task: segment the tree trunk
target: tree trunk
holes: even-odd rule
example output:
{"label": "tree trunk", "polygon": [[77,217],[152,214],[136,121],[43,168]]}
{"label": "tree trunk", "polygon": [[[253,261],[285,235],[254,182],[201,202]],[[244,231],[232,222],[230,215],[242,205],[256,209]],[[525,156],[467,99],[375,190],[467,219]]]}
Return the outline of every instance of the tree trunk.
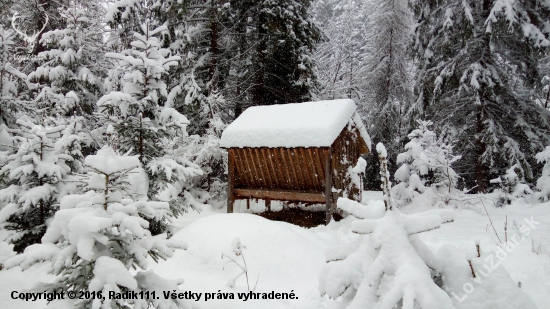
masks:
{"label": "tree trunk", "polygon": [[212,91],[216,91],[218,87],[218,65],[219,47],[218,43],[219,37],[218,21],[217,4],[215,0],[212,0],[212,4],[210,22],[210,55],[211,53],[209,72],[209,76],[212,83]]}
{"label": "tree trunk", "polygon": [[258,56],[254,88],[253,97],[253,101],[255,105],[260,106],[265,104],[264,99],[264,89],[265,59],[265,55],[267,35],[267,18],[264,12],[260,11],[258,21],[258,36],[259,42],[257,50],[257,58]]}
{"label": "tree trunk", "polygon": [[477,109],[477,119],[476,142],[476,164],[475,168],[476,190],[474,190],[478,193],[485,193],[487,188],[487,180],[486,167],[483,158],[486,148],[485,142],[483,141],[484,125],[483,109],[483,105],[479,105]]}

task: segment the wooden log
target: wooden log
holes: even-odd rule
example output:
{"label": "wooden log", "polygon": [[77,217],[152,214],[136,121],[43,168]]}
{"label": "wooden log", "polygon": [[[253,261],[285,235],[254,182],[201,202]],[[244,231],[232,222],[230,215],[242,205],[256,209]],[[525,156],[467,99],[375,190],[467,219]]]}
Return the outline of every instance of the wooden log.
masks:
{"label": "wooden log", "polygon": [[330,223],[332,216],[333,209],[332,208],[332,176],[332,147],[325,151],[325,169],[326,167],[325,176],[325,188],[326,208],[326,226]]}
{"label": "wooden log", "polygon": [[241,198],[254,198],[268,200],[296,201],[299,202],[309,202],[324,203],[326,199],[322,192],[293,191],[291,190],[273,190],[251,189],[234,189],[236,197]]}
{"label": "wooden log", "polygon": [[267,211],[270,212],[271,210],[271,201],[270,199],[266,199],[265,202],[266,208],[267,206]]}
{"label": "wooden log", "polygon": [[229,213],[233,213],[233,208],[235,199],[234,194],[234,189],[235,159],[233,151],[229,151],[228,160],[228,182],[227,189],[228,187],[227,200],[227,212]]}

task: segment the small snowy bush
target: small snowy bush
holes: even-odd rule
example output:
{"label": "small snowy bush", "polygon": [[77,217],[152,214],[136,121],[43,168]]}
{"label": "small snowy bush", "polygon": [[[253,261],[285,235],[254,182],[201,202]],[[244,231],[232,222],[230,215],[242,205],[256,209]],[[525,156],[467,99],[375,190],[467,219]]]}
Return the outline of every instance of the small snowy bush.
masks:
{"label": "small snowy bush", "polygon": [[542,201],[550,201],[550,146],[547,146],[545,150],[537,154],[536,158],[539,163],[545,163],[543,168],[541,177],[537,180],[536,187],[537,192],[535,194],[536,198]]}
{"label": "small snowy bush", "polygon": [[[136,157],[119,156],[109,146],[104,146],[97,154],[86,157],[85,163],[89,170],[86,193],[81,195],[70,195],[63,198],[60,207],[49,226],[40,244],[29,246],[24,253],[6,261],[5,267],[13,267],[19,265],[24,270],[37,263],[47,261],[52,263],[52,273],[59,277],[52,283],[43,283],[36,287],[37,290],[52,292],[61,288],[65,291],[87,291],[102,294],[106,299],[61,300],[57,302],[68,302],[66,307],[77,308],[126,308],[130,305],[137,309],[158,308],[178,308],[183,304],[178,300],[167,300],[162,297],[162,290],[177,290],[182,281],[174,281],[166,280],[149,271],[145,271],[148,267],[148,256],[156,261],[160,258],[165,259],[172,256],[175,249],[185,249],[187,244],[174,240],[166,240],[166,234],[152,236],[149,230],[149,223],[141,217],[161,220],[170,213],[168,203],[163,202],[133,201],[127,193],[127,175],[141,164]],[[150,296],[145,299],[108,299],[109,292],[119,293],[125,291],[156,291],[156,297]]]}
{"label": "small snowy bush", "polygon": [[392,188],[392,193],[395,199],[402,205],[410,203],[414,198],[425,191],[427,187],[432,187],[435,191],[449,197],[455,190],[458,178],[458,176],[451,166],[455,162],[461,157],[453,155],[453,146],[446,143],[441,139],[437,138],[436,133],[428,129],[432,125],[432,121],[427,121],[417,120],[419,126],[408,135],[410,142],[405,145],[405,153],[400,153],[397,157],[397,163],[402,164],[395,173],[395,177],[397,185]]}
{"label": "small snowy bush", "polygon": [[490,181],[490,183],[498,184],[500,188],[495,190],[493,193],[497,198],[496,205],[498,207],[511,204],[513,200],[514,201],[525,197],[533,194],[533,192],[528,185],[524,183],[523,177],[520,177],[521,173],[521,169],[520,169],[517,164],[506,170],[506,174],[499,177]]}

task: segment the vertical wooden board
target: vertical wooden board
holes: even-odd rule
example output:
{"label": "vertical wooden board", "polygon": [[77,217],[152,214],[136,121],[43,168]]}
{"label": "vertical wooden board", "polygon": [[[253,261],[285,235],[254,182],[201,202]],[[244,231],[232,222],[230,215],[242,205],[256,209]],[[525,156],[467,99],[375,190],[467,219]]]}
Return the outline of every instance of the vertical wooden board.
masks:
{"label": "vertical wooden board", "polygon": [[278,178],[277,177],[276,172],[273,168],[272,160],[270,151],[265,149],[266,148],[258,148],[259,153],[260,152],[265,164],[265,167],[270,180],[271,184],[270,188],[279,188]]}
{"label": "vertical wooden board", "polygon": [[311,177],[312,177],[315,183],[315,190],[320,191],[318,190],[322,190],[322,186],[321,181],[317,168],[315,164],[315,160],[313,154],[312,148],[308,148],[303,151],[308,154],[304,156],[308,158],[308,162],[310,162]]}
{"label": "vertical wooden board", "polygon": [[285,151],[283,148],[279,148],[280,158],[283,166],[288,177],[288,185],[290,189],[297,188],[298,186],[296,181],[295,176],[292,172],[292,166],[290,160],[289,162],[290,159],[285,158]]}
{"label": "vertical wooden board", "polygon": [[332,172],[331,174],[332,168],[331,164],[332,162],[332,148],[330,148],[325,151],[325,166],[326,170],[325,175],[325,187],[326,209],[326,224],[327,226],[332,218]]}
{"label": "vertical wooden board", "polygon": [[244,186],[246,187],[250,186],[248,178],[242,157],[239,152],[239,148],[233,148],[229,150],[233,153],[235,160],[236,172],[238,173],[240,181],[240,186]]}
{"label": "vertical wooden board", "polygon": [[284,183],[283,187],[286,189],[291,189],[295,186],[294,185],[288,166],[288,162],[284,159],[283,152],[281,148],[278,148],[274,153],[277,160],[280,165],[281,172],[284,174]]}
{"label": "vertical wooden board", "polygon": [[292,160],[295,167],[297,178],[299,181],[301,190],[306,190],[309,188],[306,179],[306,175],[304,174],[303,167],[304,169],[303,162],[304,164],[303,159],[298,151],[298,148],[291,148],[293,149],[288,149],[288,151],[291,155]]}
{"label": "vertical wooden board", "polygon": [[234,166],[233,176],[234,174],[233,181],[233,186],[236,187],[237,187],[242,184],[242,181],[240,176],[239,171],[238,165],[235,153],[232,149],[228,149],[228,165],[229,163],[229,159],[230,157],[232,161]]}
{"label": "vertical wooden board", "polygon": [[317,170],[322,181],[322,185],[324,189],[325,179],[325,173],[326,169],[324,165],[325,160],[324,159],[324,149],[322,148],[316,148],[314,152],[314,158],[316,165],[318,168]]}
{"label": "vertical wooden board", "polygon": [[263,161],[263,158],[256,152],[257,148],[250,148],[251,153],[254,158],[254,162],[259,175],[261,180],[261,184],[262,188],[266,189],[270,187],[269,178],[267,172],[265,168],[265,165]]}
{"label": "vertical wooden board", "polygon": [[238,163],[240,167],[240,173],[241,177],[244,181],[243,182],[246,187],[253,187],[252,183],[250,179],[250,173],[246,164],[246,162],[244,154],[242,153],[242,149],[236,148],[235,149],[234,148],[236,155]]}
{"label": "vertical wooden board", "polygon": [[269,149],[269,160],[272,167],[273,173],[274,171],[274,176],[276,179],[276,183],[278,188],[286,188],[285,183],[286,185],[286,177],[284,173],[284,171],[277,159],[277,153],[276,149]]}
{"label": "vertical wooden board", "polygon": [[282,168],[281,164],[277,158],[277,148],[269,148],[266,150],[269,155],[269,159],[273,169],[274,173],[274,177],[276,178],[277,188],[282,189],[286,189],[286,177]]}
{"label": "vertical wooden board", "polygon": [[259,185],[260,188],[267,188],[268,186],[267,182],[268,182],[262,165],[260,159],[256,154],[254,148],[248,148],[248,152],[252,162],[254,171],[255,171]]}
{"label": "vertical wooden board", "polygon": [[234,200],[234,187],[233,183],[235,167],[234,158],[233,156],[229,155],[228,160],[228,180],[227,191],[228,189],[227,196],[227,210],[228,214],[233,212]]}
{"label": "vertical wooden board", "polygon": [[334,142],[332,148],[332,159],[333,159],[331,163],[332,169],[332,183],[333,187],[337,188],[337,189],[342,187],[339,184],[339,174],[338,172],[341,159],[342,146],[341,148],[342,131]]}
{"label": "vertical wooden board", "polygon": [[253,164],[250,159],[246,148],[243,148],[241,152],[246,166],[249,172],[249,178],[253,188],[258,188],[260,187],[259,183],[257,179],[257,173],[255,173]]}
{"label": "vertical wooden board", "polygon": [[295,162],[295,157],[291,155],[291,153],[290,149],[286,148],[283,152],[285,152],[288,159],[289,164],[288,165],[290,168],[293,179],[296,186],[295,189],[301,190],[304,187],[299,175]]}
{"label": "vertical wooden board", "polygon": [[313,190],[317,188],[314,178],[314,170],[312,170],[311,166],[311,162],[308,157],[306,153],[306,149],[304,148],[299,148],[302,160],[303,160],[304,164],[304,172],[306,173],[306,177],[308,182],[308,189]]}

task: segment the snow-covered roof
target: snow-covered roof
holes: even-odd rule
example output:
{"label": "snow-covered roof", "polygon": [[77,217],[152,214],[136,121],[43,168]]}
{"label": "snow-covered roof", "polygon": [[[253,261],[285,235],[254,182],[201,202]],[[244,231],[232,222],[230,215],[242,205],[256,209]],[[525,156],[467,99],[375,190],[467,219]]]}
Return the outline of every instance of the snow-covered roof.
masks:
{"label": "snow-covered roof", "polygon": [[250,107],[246,110],[232,123],[226,128],[221,137],[221,147],[229,148],[234,147],[330,147],[346,125],[350,124],[357,127],[370,150],[370,138],[356,111],[356,106],[353,100],[347,99],[336,100]]}

